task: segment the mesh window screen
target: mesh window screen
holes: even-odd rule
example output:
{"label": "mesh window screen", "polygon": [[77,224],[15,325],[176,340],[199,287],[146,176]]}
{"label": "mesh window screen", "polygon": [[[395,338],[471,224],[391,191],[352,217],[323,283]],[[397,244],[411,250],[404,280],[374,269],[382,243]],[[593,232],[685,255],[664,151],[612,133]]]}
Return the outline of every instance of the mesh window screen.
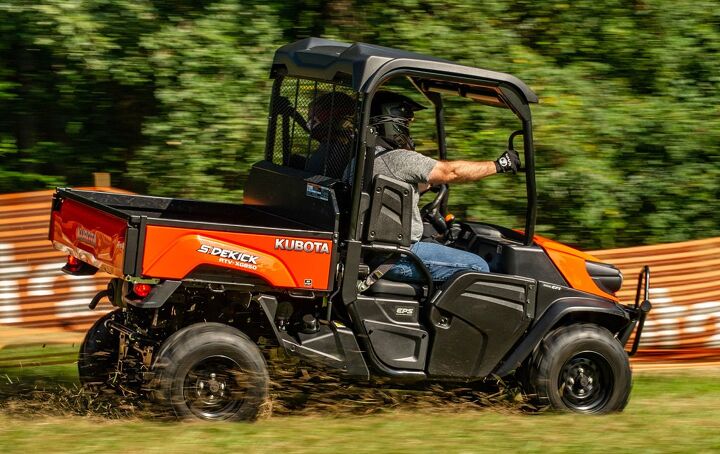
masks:
{"label": "mesh window screen", "polygon": [[356,116],[357,93],[351,89],[340,85],[295,78],[287,77],[275,80],[268,133],[266,159],[274,163],[304,170],[334,178],[341,179],[352,157],[352,153]]}

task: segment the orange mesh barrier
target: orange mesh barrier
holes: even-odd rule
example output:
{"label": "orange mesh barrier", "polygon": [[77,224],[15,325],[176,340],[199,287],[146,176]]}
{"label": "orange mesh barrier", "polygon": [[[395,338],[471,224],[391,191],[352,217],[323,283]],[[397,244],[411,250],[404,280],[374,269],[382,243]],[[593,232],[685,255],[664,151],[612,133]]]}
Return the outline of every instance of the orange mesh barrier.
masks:
{"label": "orange mesh barrier", "polygon": [[678,348],[695,356],[700,352],[712,353],[720,350],[720,260],[720,238],[709,239],[667,244],[598,251],[591,252],[602,260],[618,266],[625,277],[625,282],[619,293],[620,300],[628,303],[634,300],[637,282],[636,278],[644,264],[648,264],[651,270],[650,287],[650,297],[653,307],[646,322],[640,345],[646,355],[661,355],[663,351],[676,356]]}
{"label": "orange mesh barrier", "polygon": [[[67,258],[52,248],[47,238],[52,190],[35,192],[0,195],[0,348],[6,342],[22,342],[22,338],[33,332],[36,341],[49,338],[78,339],[94,320],[110,308],[108,303],[102,303],[95,312],[88,310],[87,305],[96,292],[105,288],[109,276],[100,273],[91,277],[74,277],[63,274],[60,270]],[[665,360],[672,361],[720,361],[720,237],[687,242],[589,252],[604,261],[618,266],[626,278],[619,295],[621,302],[629,304],[634,301],[638,274],[644,264],[651,266],[651,299],[653,306],[645,326],[637,362]]]}
{"label": "orange mesh barrier", "polygon": [[[0,347],[7,342],[22,342],[30,340],[54,339],[58,336],[49,336],[49,332],[81,332],[87,329],[98,317],[109,309],[109,303],[101,304],[98,311],[90,311],[87,306],[92,297],[106,286],[109,276],[99,273],[94,276],[74,277],[60,272],[66,261],[66,256],[52,248],[47,238],[53,190],[43,191],[0,195]],[[78,336],[64,335],[61,340],[76,339]]]}

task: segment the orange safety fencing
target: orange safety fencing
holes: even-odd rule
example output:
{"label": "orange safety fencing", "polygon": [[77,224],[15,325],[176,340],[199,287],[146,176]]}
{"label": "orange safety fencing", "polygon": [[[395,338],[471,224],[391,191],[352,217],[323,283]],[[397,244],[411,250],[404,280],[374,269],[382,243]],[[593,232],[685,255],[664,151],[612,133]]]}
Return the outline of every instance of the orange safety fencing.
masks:
{"label": "orange safety fencing", "polygon": [[711,361],[720,364],[720,238],[707,239],[675,243],[596,251],[589,252],[603,261],[617,266],[623,273],[625,281],[618,295],[623,303],[634,303],[637,286],[637,277],[645,264],[650,265],[650,298],[653,308],[649,315],[641,338],[640,351],[636,361],[705,362]]}
{"label": "orange safety fencing", "polygon": [[[0,348],[9,343],[22,342],[30,336],[36,341],[80,340],[84,331],[101,315],[111,308],[103,302],[96,311],[90,311],[87,306],[92,297],[106,286],[109,276],[101,273],[92,276],[74,277],[60,272],[67,257],[52,248],[47,238],[52,190],[0,195]],[[679,243],[596,251],[590,252],[603,261],[614,264],[622,270],[625,282],[619,294],[622,303],[631,304],[634,300],[638,275],[645,263],[651,266],[651,299],[653,306],[645,326],[637,361],[684,361],[695,362],[720,361],[720,237]]]}
{"label": "orange safety fencing", "polygon": [[0,195],[0,348],[10,342],[38,341],[46,338],[76,341],[93,322],[110,307],[104,306],[98,311],[90,311],[87,306],[94,295],[106,287],[109,276],[101,273],[91,276],[74,277],[60,272],[66,261],[66,256],[53,248],[47,238],[53,190],[43,191]]}

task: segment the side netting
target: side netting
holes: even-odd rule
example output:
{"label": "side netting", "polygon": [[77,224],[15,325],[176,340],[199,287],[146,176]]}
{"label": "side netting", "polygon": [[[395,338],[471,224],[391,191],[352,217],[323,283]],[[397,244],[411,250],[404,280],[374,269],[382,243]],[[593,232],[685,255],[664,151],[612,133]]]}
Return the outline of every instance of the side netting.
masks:
{"label": "side netting", "polygon": [[352,155],[357,122],[357,93],[348,87],[342,85],[290,77],[282,77],[275,80],[270,110],[265,159],[279,165],[286,166],[337,179],[342,179]]}

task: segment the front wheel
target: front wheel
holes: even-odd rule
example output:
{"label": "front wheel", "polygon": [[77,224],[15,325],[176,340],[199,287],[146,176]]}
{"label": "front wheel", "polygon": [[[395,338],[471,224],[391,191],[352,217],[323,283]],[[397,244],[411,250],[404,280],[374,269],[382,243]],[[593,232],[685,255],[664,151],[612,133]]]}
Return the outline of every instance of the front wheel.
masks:
{"label": "front wheel", "polygon": [[179,418],[196,418],[206,420],[245,420],[254,419],[267,399],[269,379],[265,360],[255,343],[237,329],[218,323],[198,323],[184,328],[170,336],[162,345],[153,368],[156,375],[155,394],[156,399],[170,406]]}
{"label": "front wheel", "polygon": [[598,414],[622,411],[628,402],[632,384],[631,373],[628,357],[622,346],[607,329],[593,324],[576,324],[559,328],[546,337],[533,359],[529,376],[530,387],[536,394],[536,399],[542,404],[548,404],[555,409],[574,412]]}

